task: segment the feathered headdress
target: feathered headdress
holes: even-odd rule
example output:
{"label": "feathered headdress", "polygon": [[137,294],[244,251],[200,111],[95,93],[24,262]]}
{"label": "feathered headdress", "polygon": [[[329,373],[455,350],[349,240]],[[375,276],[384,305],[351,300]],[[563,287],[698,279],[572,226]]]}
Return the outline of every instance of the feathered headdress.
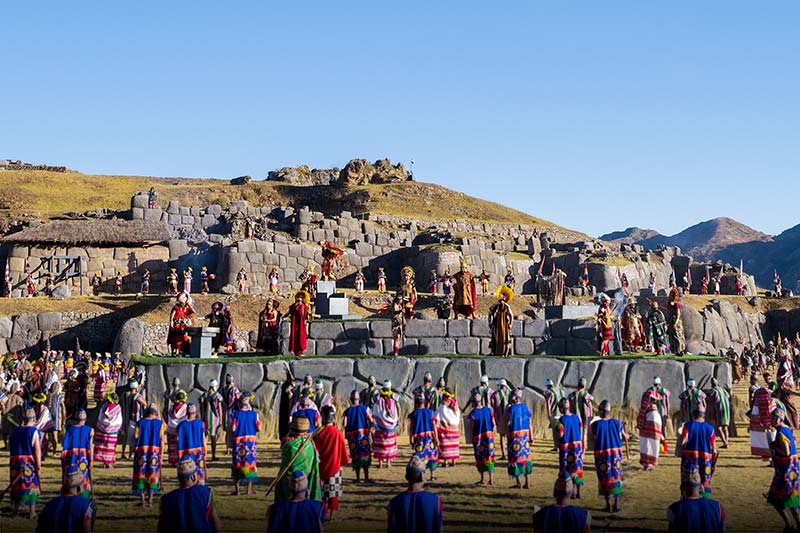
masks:
{"label": "feathered headdress", "polygon": [[300,290],[295,293],[294,297],[295,301],[298,297],[301,297],[306,305],[310,304],[311,295],[306,291],[304,290]]}
{"label": "feathered headdress", "polygon": [[496,291],[495,296],[498,301],[502,301],[505,296],[506,302],[510,302],[514,296],[514,292],[511,288],[506,285],[501,285]]}

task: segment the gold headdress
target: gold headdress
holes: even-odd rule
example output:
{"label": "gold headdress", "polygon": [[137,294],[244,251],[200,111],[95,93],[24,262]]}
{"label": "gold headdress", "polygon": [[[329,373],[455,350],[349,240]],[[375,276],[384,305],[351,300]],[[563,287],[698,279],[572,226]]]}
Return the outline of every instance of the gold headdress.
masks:
{"label": "gold headdress", "polygon": [[310,304],[311,295],[306,291],[304,290],[300,290],[295,293],[294,297],[295,301],[298,297],[301,297],[306,305]]}
{"label": "gold headdress", "polygon": [[505,298],[507,303],[511,301],[514,296],[514,292],[511,288],[506,285],[501,285],[496,291],[495,296],[498,301],[501,301],[505,295]]}

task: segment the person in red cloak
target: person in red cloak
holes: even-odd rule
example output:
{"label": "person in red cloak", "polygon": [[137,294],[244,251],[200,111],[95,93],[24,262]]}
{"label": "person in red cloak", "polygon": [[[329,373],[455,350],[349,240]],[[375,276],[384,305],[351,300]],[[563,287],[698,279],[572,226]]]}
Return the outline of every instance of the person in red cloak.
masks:
{"label": "person in red cloak", "polygon": [[284,317],[289,317],[291,325],[289,343],[289,351],[299,358],[303,356],[307,346],[307,329],[306,325],[308,321],[310,313],[309,308],[310,296],[307,291],[301,290],[295,294],[295,303],[291,305]]}
{"label": "person in red cloak", "polygon": [[339,507],[339,498],[342,493],[342,467],[349,463],[346,442],[343,433],[335,424],[335,407],[331,405],[322,406],[321,415],[323,426],[314,437],[314,443],[319,455],[319,475],[322,482],[322,500],[329,512],[328,521],[335,521],[335,514]]}
{"label": "person in red cloak", "polygon": [[176,354],[188,354],[191,341],[185,329],[194,325],[195,312],[190,303],[190,297],[186,292],[182,292],[177,295],[177,302],[170,313],[168,337],[167,340],[172,352]]}
{"label": "person in red cloak", "polygon": [[473,318],[475,312],[477,300],[477,293],[475,277],[469,270],[466,262],[462,262],[460,270],[453,277],[454,281],[453,286],[454,291],[453,309],[455,313],[455,318],[458,319],[461,314],[466,318]]}

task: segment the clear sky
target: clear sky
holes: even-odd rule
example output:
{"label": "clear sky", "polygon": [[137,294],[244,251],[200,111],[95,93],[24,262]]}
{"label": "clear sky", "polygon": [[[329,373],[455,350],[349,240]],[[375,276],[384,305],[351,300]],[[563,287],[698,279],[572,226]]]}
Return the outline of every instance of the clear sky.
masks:
{"label": "clear sky", "polygon": [[800,223],[793,208],[779,208],[800,192],[800,3],[794,1],[424,2],[372,2],[11,2],[4,4],[0,57],[0,156],[64,165],[89,173],[229,178],[248,173],[262,179],[268,170],[288,165],[340,166],[353,157],[415,161],[416,177],[498,202],[594,235],[635,225],[671,234],[702,220],[725,215],[772,234]]}

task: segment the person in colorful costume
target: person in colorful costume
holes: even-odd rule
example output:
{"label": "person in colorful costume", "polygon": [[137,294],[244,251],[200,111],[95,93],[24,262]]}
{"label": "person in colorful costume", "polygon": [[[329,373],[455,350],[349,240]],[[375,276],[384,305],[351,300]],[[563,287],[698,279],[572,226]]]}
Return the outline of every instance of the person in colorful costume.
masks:
{"label": "person in colorful costume", "polygon": [[369,409],[371,409],[378,397],[380,389],[377,385],[377,381],[374,375],[369,375],[367,386],[359,392],[360,403]]}
{"label": "person in colorful costume", "polygon": [[319,379],[315,381],[313,389],[313,400],[316,406],[317,410],[321,412],[323,407],[327,405],[334,406],[334,401],[333,397],[329,393],[325,391],[324,384],[322,380]]}
{"label": "person in colorful costume", "polygon": [[236,386],[235,379],[230,374],[226,374],[225,379],[225,385],[221,391],[224,402],[223,406],[224,410],[224,414],[226,437],[226,445],[228,453],[231,453],[233,446],[233,432],[231,428],[231,420],[233,412],[238,408],[239,400],[241,394],[240,389]]}
{"label": "person in colorful costume", "polygon": [[94,296],[99,296],[102,283],[102,279],[100,276],[100,272],[96,272],[91,279],[90,284],[92,288],[92,292]]}
{"label": "person in colorful costume", "polygon": [[600,293],[600,305],[597,313],[596,322],[596,327],[598,347],[598,353],[603,356],[609,355],[610,351],[609,345],[614,338],[613,331],[613,316],[610,305],[611,300],[606,294]]}
{"label": "person in colorful costume", "polygon": [[447,297],[451,296],[452,288],[452,277],[450,273],[449,269],[445,269],[445,270],[440,279],[442,286],[442,293]]}
{"label": "person in colorful costume", "polygon": [[325,514],[324,504],[320,501],[308,498],[308,480],[303,470],[296,470],[289,477],[289,490],[292,498],[274,503],[268,508],[268,524],[267,529],[268,533],[278,532],[322,533],[324,528]]}
{"label": "person in colorful costume", "polygon": [[201,282],[201,289],[200,293],[203,295],[209,294],[210,290],[209,284],[210,280],[214,279],[214,274],[210,274],[206,266],[203,266],[201,270],[200,276]]}
{"label": "person in colorful costume", "polygon": [[324,405],[321,410],[321,419],[323,425],[313,438],[314,443],[319,455],[319,473],[322,484],[322,500],[328,511],[328,521],[336,520],[335,514],[339,509],[339,499],[342,494],[343,479],[342,468],[348,461],[345,439],[341,431],[336,427],[335,420],[336,410],[333,405]]}
{"label": "person in colorful costume", "polygon": [[[531,416],[530,410],[526,404],[522,402],[523,389],[517,388],[512,395],[508,409],[507,452],[508,464],[507,468],[509,476],[515,479],[515,484],[511,487],[529,489],[529,478],[533,469],[533,463],[531,455],[531,447],[533,443]],[[525,480],[524,485],[519,480],[524,476]]]}
{"label": "person in colorful costume", "polygon": [[94,460],[98,463],[103,464],[105,468],[112,468],[116,461],[116,446],[119,434],[122,427],[122,409],[119,403],[119,399],[116,393],[112,392],[107,397],[105,402],[100,408],[97,421],[95,428],[94,451]]}
{"label": "person in colorful costume", "polygon": [[488,319],[490,331],[490,350],[492,354],[506,357],[512,355],[512,343],[511,334],[513,319],[513,315],[510,303],[514,296],[513,289],[506,285],[498,287],[495,296],[498,301],[489,308]]}
{"label": "person in colorful costume", "polygon": [[335,274],[337,259],[344,254],[343,250],[327,241],[325,241],[322,246],[322,255],[323,259],[322,266],[322,281],[337,281],[336,274]]}
{"label": "person in colorful costume", "polygon": [[175,532],[214,533],[221,531],[221,526],[219,518],[216,514],[212,489],[200,484],[195,463],[190,459],[186,459],[178,464],[177,472],[180,487],[162,496],[159,502],[159,510],[158,529],[159,533]]}
{"label": "person in colorful costume", "polygon": [[377,277],[377,289],[380,294],[386,292],[386,274],[383,267],[379,267]]}
{"label": "person in colorful costume", "polygon": [[217,461],[216,451],[217,445],[223,424],[224,416],[224,399],[218,389],[218,381],[212,378],[209,382],[208,389],[199,397],[200,411],[201,417],[205,425],[206,435],[207,439],[211,446],[212,456],[211,461]]}
{"label": "person in colorful costume", "polygon": [[175,465],[179,462],[178,445],[178,426],[187,418],[187,396],[186,392],[182,390],[178,390],[173,397],[173,405],[168,409],[167,416],[167,426],[166,430],[168,450],[168,461],[170,465]]}
{"label": "person in colorful costume", "polygon": [[511,267],[507,267],[507,273],[504,278],[504,285],[509,288],[513,290],[515,287],[516,280],[513,274],[513,271]]}
{"label": "person in colorful costume", "polygon": [[279,286],[280,277],[278,273],[276,268],[273,267],[270,272],[268,277],[269,281],[269,285],[270,291],[273,295],[278,295],[280,291]]}
{"label": "person in colorful costume", "polygon": [[691,378],[687,380],[687,389],[679,395],[681,405],[680,410],[682,422],[686,423],[692,420],[694,411],[701,407],[704,413],[706,409],[706,393],[697,387],[694,379]]}
{"label": "person in colorful costume", "polygon": [[570,411],[570,402],[566,399],[562,399],[559,403],[559,410],[561,414],[558,424],[559,428],[559,477],[571,477],[575,487],[575,498],[580,498],[580,489],[584,482],[583,477],[583,430],[580,417]]}
{"label": "person in colorful costume", "polygon": [[430,472],[430,480],[434,480],[434,471],[438,467],[439,459],[439,442],[435,426],[434,413],[429,409],[425,407],[425,401],[423,396],[419,395],[414,398],[414,409],[408,416],[408,426],[409,444],[412,449],[412,453],[418,457],[425,463],[427,468]]}
{"label": "person in colorful costume", "polygon": [[622,331],[623,339],[629,350],[633,352],[639,351],[644,349],[646,344],[646,339],[643,321],[641,316],[638,311],[635,299],[629,298],[626,306],[623,312],[622,319]]}
{"label": "person in colorful costume", "polygon": [[409,484],[407,490],[391,499],[388,506],[388,533],[441,533],[443,526],[443,510],[441,500],[436,494],[423,490],[426,467],[425,462],[417,456],[413,455],[406,466],[405,478]]}
{"label": "person in colorful costume", "polygon": [[158,411],[154,405],[150,405],[145,412],[145,416],[137,422],[135,433],[136,440],[133,451],[132,493],[139,496],[141,506],[151,507],[153,503],[153,496],[160,493],[163,440],[165,425],[162,420],[158,418]]}
{"label": "person in colorful costume", "polygon": [[303,471],[308,481],[309,491],[307,497],[313,500],[322,501],[319,465],[319,456],[311,435],[309,433],[309,427],[308,420],[303,417],[296,417],[291,424],[288,439],[281,447],[281,460],[279,472],[285,472],[284,476],[277,482],[275,489],[275,503],[291,500],[293,495],[290,486],[290,480],[296,471]]}
{"label": "person in colorful costume", "polygon": [[402,268],[400,276],[400,284],[398,288],[397,294],[402,299],[403,313],[405,319],[408,320],[414,317],[414,307],[418,299],[415,282],[415,274],[413,269],[409,265]]}
{"label": "person in colorful costume", "polygon": [[198,410],[196,405],[192,403],[187,403],[187,418],[179,424],[177,430],[177,445],[179,462],[184,459],[189,458],[195,462],[197,469],[198,482],[205,485],[206,473],[206,458],[205,425],[202,419],[198,418]]}
{"label": "person in colorful costume", "polygon": [[767,494],[767,501],[777,510],[784,522],[786,531],[792,529],[790,517],[794,519],[794,530],[800,529],[800,463],[798,459],[795,437],[791,429],[785,423],[786,415],[782,408],[775,408],[771,414],[771,422],[776,431],[775,437],[769,444],[772,457],[772,465],[774,469],[774,475]]}
{"label": "person in colorful costume", "polygon": [[578,389],[569,395],[569,401],[570,411],[578,416],[580,420],[583,449],[586,449],[587,439],[587,432],[589,423],[593,417],[593,397],[589,392],[587,386],[587,380],[586,376],[580,376],[578,384]]}
{"label": "person in colorful costume", "polygon": [[649,388],[643,394],[637,421],[637,428],[639,432],[640,464],[647,470],[654,470],[658,463],[658,459],[662,449],[666,450],[666,441],[662,430],[663,419],[659,411],[659,402],[663,397],[653,388]]}
{"label": "person in colorful costume", "polygon": [[722,441],[722,448],[727,448],[729,439],[728,432],[728,427],[730,423],[731,401],[731,394],[727,389],[721,386],[716,378],[711,378],[711,389],[708,394],[709,406],[713,408],[713,415],[708,418],[713,421],[713,425]]}
{"label": "person in colorful costume", "polygon": [[490,282],[491,276],[487,273],[485,269],[482,269],[481,273],[478,277],[481,287],[481,292],[483,296],[487,296],[489,293]]}
{"label": "person in colorful costume", "polygon": [[591,529],[591,515],[587,510],[569,504],[575,494],[575,486],[571,478],[559,476],[554,483],[553,496],[556,504],[539,508],[538,506],[534,507],[533,522],[533,529],[534,533],[568,532],[573,533],[589,533]]}
{"label": "person in colorful costume", "polygon": [[473,408],[468,416],[471,429],[471,441],[477,470],[481,475],[480,484],[487,484],[484,476],[488,473],[488,485],[494,485],[493,474],[495,466],[495,446],[494,433],[496,425],[494,413],[491,408],[483,404],[481,395],[475,393],[472,397],[472,404]]}
{"label": "person in colorful costume", "polygon": [[237,274],[236,277],[237,288],[239,293],[246,293],[246,284],[248,280],[246,269],[243,266]]}
{"label": "person in colorful costume", "polygon": [[81,489],[83,482],[83,476],[79,469],[76,465],[72,465],[66,470],[61,489],[61,495],[49,501],[39,515],[36,529],[37,533],[88,533],[92,531],[96,512],[94,503],[90,500],[81,496]]}
{"label": "person in colorful costume", "polygon": [[122,406],[123,419],[122,434],[123,438],[122,445],[122,459],[126,459],[126,446],[130,447],[131,453],[135,445],[135,430],[139,420],[143,419],[147,405],[145,389],[139,383],[135,378],[129,381],[127,388],[122,394],[120,405]]}
{"label": "person in colorful costume", "polygon": [[376,400],[372,407],[373,429],[373,456],[378,462],[378,468],[385,464],[387,468],[391,467],[391,461],[397,457],[398,453],[396,437],[397,429],[400,420],[399,405],[391,388],[392,382],[388,379],[384,381]]}
{"label": "person in colorful costume", "polygon": [[188,267],[182,272],[183,278],[183,291],[187,294],[191,294],[193,274],[192,276],[192,267]]}
{"label": "person in colorful costume", "polygon": [[546,378],[545,383],[546,388],[543,394],[546,403],[550,429],[552,433],[553,445],[552,451],[558,451],[558,427],[557,422],[560,415],[558,406],[562,398],[565,398],[565,392],[561,386],[556,386],[551,378]]}
{"label": "person in colorful costume", "polygon": [[360,267],[355,274],[354,284],[356,293],[361,294],[364,292],[365,288],[366,279]]}
{"label": "person in colorful costume", "polygon": [[401,348],[406,320],[404,309],[403,297],[398,292],[393,299],[391,305],[391,325],[393,341],[393,355],[397,357]]}
{"label": "person in colorful costume", "polygon": [[146,269],[142,275],[142,279],[140,287],[140,292],[143,297],[149,295],[149,291],[151,278],[151,274],[149,270]]}
{"label": "person in colorful costume", "polygon": [[668,346],[667,339],[667,325],[663,313],[659,308],[658,301],[651,301],[651,309],[647,319],[647,332],[650,346],[653,352],[660,355],[665,354]]}
{"label": "person in colorful costume", "polygon": [[505,379],[502,378],[498,380],[498,389],[491,394],[488,406],[493,412],[495,423],[495,434],[499,436],[501,455],[501,460],[505,460],[505,439],[508,426],[508,407],[510,403],[510,397],[512,393]]}
{"label": "person in colorful costume", "polygon": [[289,317],[291,322],[289,342],[289,351],[298,357],[302,357],[307,349],[307,324],[310,318],[310,311],[309,304],[311,299],[310,294],[306,291],[302,290],[295,293],[294,302],[284,316],[284,318]]}
{"label": "person in colorful costume", "polygon": [[100,360],[96,360],[93,366],[96,365],[94,369],[94,387],[93,391],[96,404],[99,404],[104,400],[106,384],[108,382],[110,377],[103,364]]}
{"label": "person in colorful costume", "polygon": [[703,497],[703,488],[700,478],[700,474],[697,469],[681,471],[681,489],[682,499],[670,505],[667,512],[668,523],[668,533],[689,533],[693,532],[712,533],[722,533],[726,531],[724,524],[725,518],[725,512],[721,503],[708,497]]}
{"label": "person in colorful costume", "polygon": [[281,315],[279,312],[280,301],[274,298],[268,298],[263,309],[259,314],[259,321],[256,348],[264,351],[266,355],[278,355],[280,348],[280,331]]}
{"label": "person in colorful costume", "polygon": [[235,484],[234,495],[240,495],[240,481],[247,481],[247,494],[254,494],[253,483],[258,480],[257,465],[257,435],[261,428],[260,418],[258,412],[252,409],[250,402],[251,394],[246,391],[241,394],[239,409],[232,413],[233,450],[232,457],[232,475]]}
{"label": "person in colorful costume", "polygon": [[460,269],[453,277],[453,289],[454,293],[453,304],[454,315],[457,320],[461,314],[466,318],[474,318],[477,302],[477,293],[474,275],[469,270],[466,262],[462,262]]}
{"label": "person in colorful costume", "polygon": [[304,389],[300,394],[298,401],[293,408],[290,414],[290,418],[293,420],[294,418],[301,417],[306,418],[309,422],[309,432],[313,432],[320,424],[320,417],[319,410],[314,400],[314,395],[312,390],[308,389]]}
{"label": "person in colorful costume", "polygon": [[29,516],[32,520],[36,514],[35,508],[41,490],[40,481],[41,457],[41,448],[40,433],[35,427],[36,414],[33,409],[28,408],[23,412],[22,424],[16,427],[11,434],[9,446],[10,487],[9,492],[14,516],[18,515],[22,505],[27,506],[29,510]]}
{"label": "person in colorful costume", "polygon": [[80,493],[84,497],[89,498],[92,491],[93,441],[94,435],[94,429],[86,425],[87,415],[85,409],[78,410],[76,423],[67,427],[62,443],[61,461],[62,469],[62,480],[66,477],[67,469],[73,466],[77,467],[83,478]]}
{"label": "person in colorful costume", "polygon": [[455,467],[456,461],[460,458],[459,441],[459,430],[461,419],[461,413],[454,394],[446,388],[442,393],[442,400],[434,412],[435,426],[438,440],[439,456],[440,466],[445,467],[450,466]]}
{"label": "person in colorful costume", "polygon": [[751,455],[767,459],[771,458],[771,452],[767,435],[772,430],[771,421],[771,413],[777,406],[777,402],[772,397],[771,392],[767,386],[757,387],[753,394],[753,398],[749,414],[749,428]]}
{"label": "person in colorful costume", "polygon": [[617,512],[621,510],[620,501],[622,497],[622,478],[623,442],[627,442],[628,436],[621,421],[611,417],[611,407],[608,400],[604,400],[599,404],[598,411],[600,418],[593,421],[590,426],[591,439],[594,456],[595,469],[598,479],[598,492],[606,501],[605,512]]}
{"label": "person in colorful costume", "polygon": [[233,350],[233,341],[235,332],[234,327],[234,321],[231,310],[229,305],[220,300],[212,304],[210,313],[204,318],[207,318],[209,327],[219,328],[219,332],[211,339],[212,349],[216,353],[231,351]]}
{"label": "person in colorful costume", "polygon": [[429,293],[434,296],[436,296],[438,291],[438,287],[439,279],[437,271],[434,269],[432,269],[430,274],[429,281]]}
{"label": "person in colorful costume", "polygon": [[708,497],[711,493],[711,485],[712,477],[715,471],[718,454],[716,447],[716,435],[713,427],[705,421],[705,410],[701,405],[693,410],[693,420],[684,424],[681,434],[682,455],[681,466],[682,471],[697,469],[700,475],[701,482],[704,488],[704,496]]}
{"label": "person in colorful costume", "polygon": [[686,345],[684,332],[681,318],[682,308],[676,292],[675,297],[669,301],[668,308],[670,312],[668,326],[667,330],[670,344],[670,349],[673,354],[680,356],[686,354]]}
{"label": "person in colorful costume", "polygon": [[170,324],[167,341],[173,354],[188,354],[191,342],[186,330],[194,325],[195,310],[191,307],[189,293],[182,292],[177,295],[175,304],[170,314],[169,323]]}
{"label": "person in colorful costume", "polygon": [[179,278],[175,268],[171,268],[169,273],[167,274],[166,279],[169,291],[169,294],[174,295],[178,295],[178,284]]}
{"label": "person in colorful costume", "polygon": [[369,408],[361,403],[358,391],[354,389],[350,395],[350,406],[344,412],[345,435],[347,440],[350,458],[350,464],[356,475],[356,483],[361,480],[361,470],[363,470],[365,483],[369,481],[369,470],[371,463],[372,447],[371,442],[372,416]]}

